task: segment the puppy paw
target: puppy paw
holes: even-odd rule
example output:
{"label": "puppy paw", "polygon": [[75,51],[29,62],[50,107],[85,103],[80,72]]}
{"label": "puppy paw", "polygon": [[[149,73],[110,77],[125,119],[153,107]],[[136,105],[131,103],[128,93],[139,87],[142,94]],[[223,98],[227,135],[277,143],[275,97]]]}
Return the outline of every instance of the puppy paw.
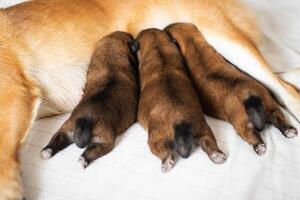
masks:
{"label": "puppy paw", "polygon": [[222,164],[226,162],[227,158],[227,157],[223,152],[219,151],[213,151],[209,156],[212,161],[216,164]]}
{"label": "puppy paw", "polygon": [[264,143],[260,143],[256,145],[253,145],[253,147],[256,153],[260,156],[264,154],[265,154],[265,153],[267,149],[265,144]]}
{"label": "puppy paw", "polygon": [[290,128],[288,128],[288,129],[284,131],[284,135],[288,138],[295,138],[298,134],[297,129],[292,127]]}
{"label": "puppy paw", "polygon": [[53,153],[52,149],[48,148],[43,150],[42,150],[40,154],[41,158],[45,160],[48,159],[50,159],[52,157]]}
{"label": "puppy paw", "polygon": [[83,157],[80,157],[79,160],[78,160],[81,165],[83,169],[87,168],[89,164],[87,160]]}
{"label": "puppy paw", "polygon": [[162,162],[162,164],[161,169],[163,173],[169,172],[174,166],[175,164],[174,158],[171,156],[170,156]]}

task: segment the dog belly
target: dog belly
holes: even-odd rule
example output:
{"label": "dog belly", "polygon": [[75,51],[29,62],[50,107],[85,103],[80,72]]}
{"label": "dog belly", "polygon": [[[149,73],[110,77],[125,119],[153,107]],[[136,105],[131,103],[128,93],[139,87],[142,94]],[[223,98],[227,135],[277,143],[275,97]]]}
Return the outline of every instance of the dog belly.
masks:
{"label": "dog belly", "polygon": [[37,81],[41,89],[42,93],[42,102],[38,114],[38,118],[53,115],[61,114],[71,112],[79,102],[82,96],[86,81],[86,74],[88,66],[88,62],[84,62],[78,63],[75,62],[65,63],[67,65],[61,65],[54,68],[47,69],[43,68],[37,70],[36,73]]}
{"label": "dog belly", "polygon": [[[79,102],[81,98],[86,81],[86,74],[90,61],[91,56],[96,42],[106,34],[112,32],[109,28],[115,26],[108,21],[101,20],[107,15],[103,8],[96,5],[94,1],[84,0],[74,0],[74,4],[70,5],[69,1],[61,0],[62,1],[55,0],[53,1],[43,1],[39,4],[32,2],[21,4],[16,7],[8,8],[5,14],[10,13],[4,18],[8,18],[14,26],[11,27],[11,32],[8,37],[13,41],[19,37],[18,48],[12,47],[16,52],[20,60],[24,67],[25,73],[35,80],[42,93],[42,99],[41,106],[38,113],[38,118],[53,115],[66,113],[72,111]],[[18,10],[26,10],[20,14]]]}
{"label": "dog belly", "polygon": [[[34,56],[30,59],[22,59],[27,73],[36,80],[37,84],[41,90],[42,94],[42,102],[38,114],[38,118],[47,116],[67,113],[72,111],[79,102],[83,93],[86,81],[86,75],[95,44],[102,35],[101,33],[97,34],[93,34],[93,37],[86,41],[77,36],[68,38],[68,33],[64,37],[58,39],[54,37],[54,41],[50,42],[38,47],[39,51],[34,51]],[[29,60],[29,62],[25,61]]]}
{"label": "dog belly", "polygon": [[[197,21],[200,29],[206,26],[207,21],[219,13],[213,2],[204,0],[191,1],[188,3],[182,1],[161,1],[158,3],[155,1],[140,2],[141,6],[134,1],[130,2],[117,1],[118,6],[110,7],[111,5],[99,1],[102,9],[96,9],[94,5],[84,5],[90,14],[83,19],[78,18],[79,13],[68,11],[66,16],[61,19],[65,23],[58,23],[50,18],[48,20],[49,25],[45,26],[43,21],[39,22],[39,15],[29,17],[33,20],[17,26],[17,34],[21,30],[28,47],[20,54],[23,55],[21,59],[27,71],[37,82],[42,91],[42,100],[41,108],[38,115],[39,117],[70,112],[77,104],[80,100],[86,79],[86,73],[94,45],[102,36],[116,30],[127,31],[135,35],[143,29],[150,28],[163,28],[171,23],[180,22],[193,22]],[[117,13],[124,17],[107,16],[109,13]],[[134,13],[142,13],[139,15],[128,15],[128,10]],[[79,6],[84,6],[79,3],[85,1],[76,1]],[[60,15],[50,14],[56,17],[60,19]],[[86,13],[82,11],[81,15],[85,17]],[[34,27],[32,30],[27,28],[21,28],[24,27]],[[66,10],[70,9],[68,4]],[[64,1],[59,1],[63,5]]]}

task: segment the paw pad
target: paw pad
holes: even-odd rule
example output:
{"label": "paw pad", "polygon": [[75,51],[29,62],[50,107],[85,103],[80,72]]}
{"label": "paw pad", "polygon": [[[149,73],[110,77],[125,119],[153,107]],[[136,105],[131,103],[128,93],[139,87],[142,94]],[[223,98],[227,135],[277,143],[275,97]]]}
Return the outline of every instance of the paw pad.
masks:
{"label": "paw pad", "polygon": [[174,167],[175,163],[172,157],[171,156],[167,158],[162,164],[161,169],[163,173],[169,172],[173,167]]}
{"label": "paw pad", "polygon": [[264,143],[260,143],[260,144],[254,146],[254,149],[257,154],[261,156],[261,155],[265,154],[265,153],[267,149],[265,144]]}
{"label": "paw pad", "polygon": [[84,170],[88,165],[88,163],[84,157],[80,157],[79,160],[78,160]]}
{"label": "paw pad", "polygon": [[298,134],[297,129],[293,128],[291,128],[287,129],[284,133],[284,135],[288,138],[293,138],[297,136]]}
{"label": "paw pad", "polygon": [[223,152],[219,151],[214,151],[214,152],[209,155],[211,156],[209,156],[212,161],[216,164],[222,164],[226,162],[227,158],[227,157]]}
{"label": "paw pad", "polygon": [[53,151],[49,148],[42,150],[41,153],[41,158],[45,160],[50,159],[52,157]]}

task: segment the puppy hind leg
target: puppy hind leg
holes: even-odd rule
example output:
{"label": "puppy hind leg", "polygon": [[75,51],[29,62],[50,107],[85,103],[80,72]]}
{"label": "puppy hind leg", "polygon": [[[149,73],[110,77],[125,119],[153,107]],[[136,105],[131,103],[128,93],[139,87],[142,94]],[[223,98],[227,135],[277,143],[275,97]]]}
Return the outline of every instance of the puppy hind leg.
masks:
{"label": "puppy hind leg", "polygon": [[49,159],[55,155],[55,154],[69,146],[69,145],[73,143],[73,138],[71,134],[72,132],[73,134],[73,123],[71,119],[68,119],[62,126],[59,130],[51,139],[49,143],[41,152],[41,158],[44,159]]}
{"label": "puppy hind leg", "polygon": [[2,62],[0,65],[0,109],[1,113],[0,122],[0,193],[0,200],[10,200],[8,199],[21,200],[23,197],[23,192],[21,184],[20,167],[19,152],[22,145],[25,141],[36,116],[36,111],[38,108],[40,99],[39,96],[39,92],[32,83],[28,81],[22,73],[15,68],[19,63],[14,63],[10,66],[5,66]]}
{"label": "puppy hind leg", "polygon": [[[161,159],[162,162],[161,169],[163,173],[169,172],[174,166],[175,164],[174,150],[173,141],[172,139],[163,138],[158,140],[152,137],[150,137],[148,143],[149,146],[152,153],[156,156]],[[152,130],[151,133],[148,134],[154,136],[152,135],[157,134],[154,132]]]}
{"label": "puppy hind leg", "polygon": [[241,104],[240,108],[240,112],[242,112],[238,115],[235,113],[232,114],[229,121],[233,126],[236,131],[241,137],[241,138],[249,144],[253,146],[255,152],[259,155],[263,155],[266,151],[266,146],[261,137],[259,132],[258,132],[250,121],[247,115],[244,110],[243,106]]}
{"label": "puppy hind leg", "polygon": [[285,137],[289,138],[293,138],[297,136],[298,134],[297,129],[291,126],[284,116],[280,108],[280,107],[271,96],[267,96],[265,99],[265,103],[267,111],[267,122],[275,126]]}
{"label": "puppy hind leg", "polygon": [[79,159],[79,161],[84,169],[85,168],[90,164],[90,163],[112,151],[113,148],[115,143],[115,135],[112,130],[108,128],[103,126],[102,123],[98,122],[95,126],[92,133],[91,143],[88,146]]}
{"label": "puppy hind leg", "polygon": [[218,22],[211,26],[200,24],[196,26],[201,30],[201,31],[206,39],[218,52],[242,71],[248,74],[254,78],[259,81],[271,90],[279,101],[288,108],[288,109],[299,122],[300,120],[300,95],[297,90],[289,85],[284,83],[279,77],[272,72],[270,67],[267,63],[258,49],[251,39],[244,33],[238,29],[229,21],[225,20],[221,18],[217,18]]}
{"label": "puppy hind leg", "polygon": [[222,152],[218,146],[215,138],[210,128],[208,127],[204,129],[206,130],[199,130],[195,131],[195,143],[196,145],[201,147],[203,150],[208,156],[215,164],[222,164],[226,162],[227,158],[227,156]]}
{"label": "puppy hind leg", "polygon": [[293,138],[297,136],[298,134],[297,129],[293,127],[288,123],[280,109],[279,110],[275,110],[270,112],[268,115],[269,116],[268,118],[269,122],[275,126],[285,137],[289,138]]}
{"label": "puppy hind leg", "polygon": [[112,150],[114,146],[114,142],[112,141],[113,142],[99,143],[93,143],[89,144],[87,148],[83,153],[79,159],[79,161],[81,164],[83,168],[85,168],[89,166],[91,162],[92,162],[101,157],[107,154]]}

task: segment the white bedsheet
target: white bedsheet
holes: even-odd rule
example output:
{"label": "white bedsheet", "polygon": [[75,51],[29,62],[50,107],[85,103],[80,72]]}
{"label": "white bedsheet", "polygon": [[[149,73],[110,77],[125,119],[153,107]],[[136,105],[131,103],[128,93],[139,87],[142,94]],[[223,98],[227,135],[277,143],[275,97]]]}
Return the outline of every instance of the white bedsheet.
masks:
{"label": "white bedsheet", "polygon": [[[230,156],[225,165],[216,165],[211,162],[201,149],[197,149],[188,160],[180,160],[171,172],[163,175],[160,171],[160,161],[152,155],[147,145],[147,135],[138,124],[131,127],[119,141],[112,153],[96,161],[85,170],[81,168],[77,160],[82,151],[78,149],[73,145],[50,160],[44,161],[40,159],[39,152],[48,142],[53,134],[68,116],[66,115],[40,120],[35,123],[22,152],[22,167],[26,196],[27,200],[97,200],[101,199],[110,200],[128,199],[135,200],[182,199],[237,200],[289,200],[300,199],[300,137],[293,139],[286,139],[273,127],[268,128],[263,134],[263,138],[267,145],[267,153],[261,157],[257,156],[251,147],[238,137],[229,124],[211,118],[207,119],[214,132],[221,149]],[[279,0],[244,0],[257,12],[264,35],[264,44],[262,51],[276,72],[290,72],[283,76],[295,84],[299,81],[300,53],[300,4],[298,0],[283,1]],[[20,1],[0,0],[0,6],[7,6]],[[299,130],[300,126],[292,120]]]}

